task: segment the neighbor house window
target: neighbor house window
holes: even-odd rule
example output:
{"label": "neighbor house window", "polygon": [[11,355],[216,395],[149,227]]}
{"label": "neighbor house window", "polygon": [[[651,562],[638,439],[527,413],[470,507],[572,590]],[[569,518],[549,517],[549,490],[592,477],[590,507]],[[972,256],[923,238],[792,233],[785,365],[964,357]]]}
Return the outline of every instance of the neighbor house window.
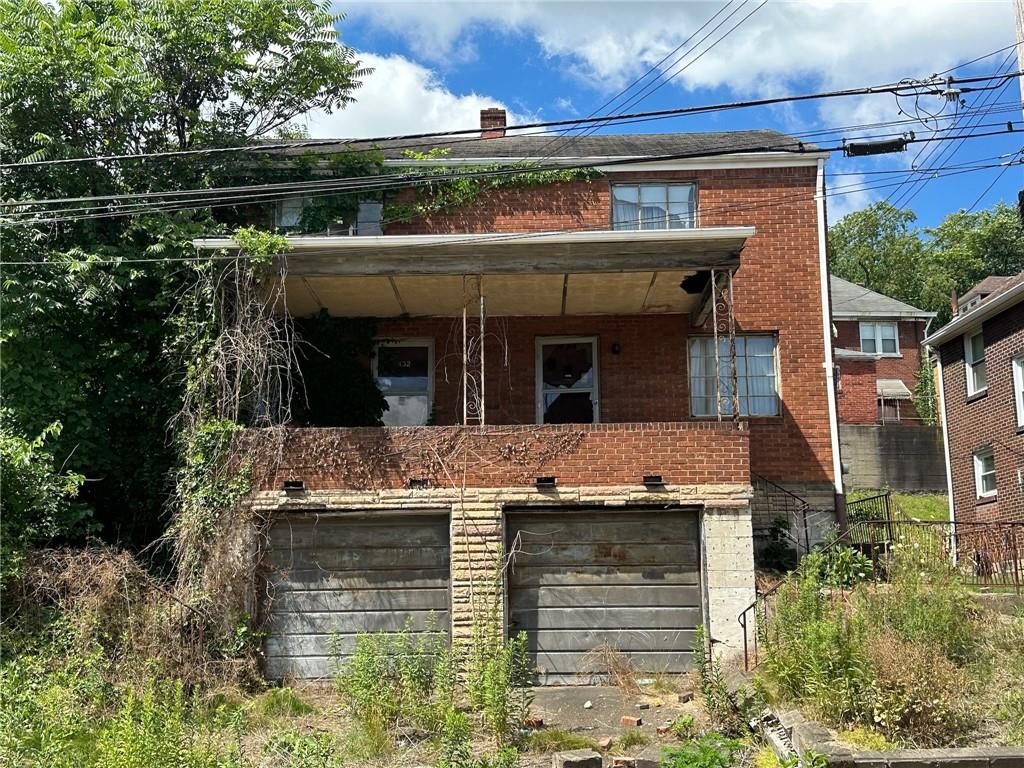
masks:
{"label": "neighbor house window", "polygon": [[995,496],[997,492],[995,466],[994,455],[990,447],[975,452],[973,456],[977,497],[982,498]]}
{"label": "neighbor house window", "polygon": [[374,379],[388,406],[382,417],[385,426],[416,426],[425,425],[430,421],[433,392],[433,343],[429,340],[397,340],[379,342],[373,362]]}
{"label": "neighbor house window", "polygon": [[1013,375],[1014,397],[1016,413],[1017,427],[1024,427],[1024,356],[1020,356],[1012,360]]}
{"label": "neighbor house window", "polygon": [[696,189],[694,184],[614,184],[612,188],[613,207],[612,216],[613,230],[643,230],[691,228],[695,226],[696,201]]}
{"label": "neighbor house window", "polygon": [[968,396],[984,391],[987,387],[984,337],[980,330],[964,336],[965,352],[965,364]]}
{"label": "neighbor house window", "polygon": [[536,350],[537,400],[537,421],[542,424],[559,423],[596,423],[599,419],[599,396],[597,366],[597,340],[593,337],[538,338]]}
{"label": "neighbor house window", "polygon": [[278,201],[275,211],[275,226],[280,229],[293,229],[299,227],[306,202],[306,198],[299,196],[291,196]]}
{"label": "neighbor house window", "polygon": [[[779,414],[778,377],[776,359],[776,337],[769,335],[735,336],[736,350],[736,368],[740,416],[775,416]],[[720,379],[721,414],[731,416],[733,407],[731,362],[728,338],[719,338],[718,377],[715,376],[716,364],[714,337],[693,337],[689,343],[689,382],[691,414],[696,417],[716,416],[716,377]]]}
{"label": "neighbor house window", "polygon": [[886,355],[899,355],[897,328],[896,323],[861,322],[860,327],[861,352]]}

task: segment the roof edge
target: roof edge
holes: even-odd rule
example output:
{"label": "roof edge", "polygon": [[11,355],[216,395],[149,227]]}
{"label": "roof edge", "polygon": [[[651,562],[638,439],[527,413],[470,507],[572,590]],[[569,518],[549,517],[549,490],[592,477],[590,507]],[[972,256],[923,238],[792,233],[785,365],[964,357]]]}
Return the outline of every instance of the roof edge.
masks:
{"label": "roof edge", "polygon": [[1014,306],[1024,298],[1024,282],[1020,282],[1001,294],[983,303],[973,310],[964,315],[955,318],[949,323],[923,340],[924,344],[931,346],[945,343],[961,335],[969,329]]}

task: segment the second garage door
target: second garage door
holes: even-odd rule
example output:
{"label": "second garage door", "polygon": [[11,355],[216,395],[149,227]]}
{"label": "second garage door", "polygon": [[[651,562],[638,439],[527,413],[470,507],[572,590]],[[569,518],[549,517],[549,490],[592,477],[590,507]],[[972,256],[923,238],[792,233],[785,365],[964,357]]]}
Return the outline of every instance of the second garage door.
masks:
{"label": "second garage door", "polygon": [[265,649],[267,677],[308,679],[330,676],[352,651],[359,633],[392,632],[403,630],[448,632],[450,620],[449,607],[450,557],[448,517],[402,517],[382,515],[361,519],[344,516],[283,516],[270,530],[270,584],[272,596]]}
{"label": "second garage door", "polygon": [[650,673],[681,673],[691,668],[694,631],[701,621],[699,523],[696,511],[667,511],[608,513],[597,510],[569,513],[511,514],[507,521],[508,551],[514,554],[508,577],[509,634],[524,631],[540,680],[545,683],[584,682],[593,660],[585,657],[595,648],[607,646],[624,654],[639,670]]}

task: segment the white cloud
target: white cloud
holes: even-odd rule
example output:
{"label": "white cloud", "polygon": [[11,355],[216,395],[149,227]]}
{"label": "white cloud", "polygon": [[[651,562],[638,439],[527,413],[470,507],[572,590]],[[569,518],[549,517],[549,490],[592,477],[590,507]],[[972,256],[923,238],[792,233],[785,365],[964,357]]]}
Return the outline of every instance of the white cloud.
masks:
{"label": "white cloud", "polygon": [[[381,56],[361,51],[358,55],[365,66],[374,68],[373,74],[366,78],[355,94],[357,101],[348,107],[329,115],[321,112],[311,113],[307,118],[310,135],[317,138],[348,137],[369,137],[418,133],[478,126],[480,109],[492,107],[508,108],[501,100],[477,93],[455,94],[448,89],[434,71],[399,55]],[[528,121],[532,116],[508,111],[509,124]]]}
{"label": "white cloud", "polygon": [[[833,86],[926,75],[1012,42],[1012,14],[1009,2],[965,2],[922,0],[916,2],[811,0],[804,2],[770,2],[730,34],[728,38],[679,76],[675,82],[687,89],[726,86],[738,92],[777,91],[782,84],[809,79]],[[600,90],[618,90],[696,32],[695,43],[720,22],[722,26],[701,46],[701,50],[747,15],[756,3],[726,8],[703,32],[697,29],[724,5],[720,2],[653,2],[646,0],[607,2],[425,2],[378,2],[346,5],[350,15],[405,38],[418,58],[444,65],[456,65],[468,56],[479,55],[474,34],[483,27],[502,33],[531,35],[549,57],[562,59],[562,64]]]}

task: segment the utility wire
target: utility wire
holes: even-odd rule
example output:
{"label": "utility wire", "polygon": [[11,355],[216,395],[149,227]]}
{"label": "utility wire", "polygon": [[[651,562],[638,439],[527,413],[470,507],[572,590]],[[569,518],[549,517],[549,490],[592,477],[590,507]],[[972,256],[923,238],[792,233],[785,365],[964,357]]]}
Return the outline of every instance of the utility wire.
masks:
{"label": "utility wire", "polygon": [[[873,86],[699,106],[551,121],[543,121],[507,127],[506,131],[611,122],[641,118],[666,117],[708,113],[760,106],[860,95],[882,94],[921,95],[942,95],[947,83],[964,84],[989,82],[996,79],[1007,80],[1023,76],[1024,71],[948,79],[942,83],[909,83],[905,81]],[[160,152],[95,156],[0,164],[0,169],[6,170],[83,163],[204,155],[213,155],[237,152],[260,152],[274,150],[332,146],[371,145],[378,143],[416,139],[427,139],[480,133],[479,126],[468,129],[356,139],[313,140],[309,141]],[[966,87],[960,89],[962,93],[992,89],[1001,85]]]}

